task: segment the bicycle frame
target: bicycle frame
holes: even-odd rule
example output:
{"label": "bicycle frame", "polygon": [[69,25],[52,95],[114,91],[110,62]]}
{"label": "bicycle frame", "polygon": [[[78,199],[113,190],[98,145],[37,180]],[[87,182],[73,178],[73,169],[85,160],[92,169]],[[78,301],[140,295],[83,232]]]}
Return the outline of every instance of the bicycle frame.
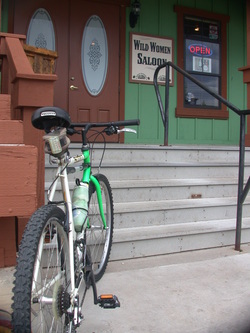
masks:
{"label": "bicycle frame", "polygon": [[[78,163],[82,161],[83,162],[81,166],[77,166],[71,169],[74,173],[76,170],[83,171],[81,181],[89,184],[91,181],[95,187],[96,192],[98,201],[99,209],[103,224],[105,230],[107,226],[103,209],[101,188],[98,181],[91,173],[90,152],[88,147],[84,148],[82,154],[83,155],[72,156],[74,157],[64,156],[61,160],[57,160],[58,167],[57,170],[55,180],[48,194],[48,198],[49,202],[53,202],[54,196],[56,191],[58,180],[60,179],[64,200],[66,206],[68,219],[67,223],[68,231],[69,250],[69,254],[71,286],[71,301],[73,305],[73,303],[78,294],[78,289],[80,288],[81,282],[78,288],[76,288],[75,283],[74,250],[74,242],[77,237],[74,227],[72,208],[72,203],[69,186],[68,177],[68,172],[67,168]],[[77,311],[74,314],[74,320],[77,324],[78,316]],[[87,229],[89,226],[87,224]]]}

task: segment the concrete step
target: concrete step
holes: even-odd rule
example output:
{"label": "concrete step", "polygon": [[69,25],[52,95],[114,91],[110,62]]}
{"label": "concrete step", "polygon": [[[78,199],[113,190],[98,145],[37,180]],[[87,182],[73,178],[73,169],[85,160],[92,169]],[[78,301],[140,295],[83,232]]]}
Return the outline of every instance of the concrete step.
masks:
{"label": "concrete step", "polygon": [[[234,244],[235,240],[235,228],[236,226],[235,219],[226,219],[224,220],[218,220],[194,222],[184,224],[165,225],[142,227],[137,227],[122,229],[116,229],[114,232],[113,244],[111,254],[111,260],[123,260],[129,258],[134,258],[158,255],[169,253],[174,253],[199,249],[204,249],[225,246]],[[242,222],[242,243],[246,243],[249,242],[250,236],[250,218],[244,218]]]}
{"label": "concrete step", "polygon": [[[200,179],[165,179],[143,180],[118,180],[110,181],[114,200],[114,202],[137,202],[146,201],[169,200],[185,199],[206,198],[213,198],[215,193],[219,197],[232,197],[237,195],[237,178],[211,178],[209,179],[204,178]],[[60,200],[61,198],[60,186],[58,184],[58,189],[56,195],[56,200]],[[69,184],[71,192],[72,192],[76,182],[72,179]],[[52,182],[45,182],[45,188],[47,191],[51,183]]]}
{"label": "concrete step", "polygon": [[[108,144],[100,172],[108,177],[113,191],[115,219],[115,232],[112,258],[113,260],[152,255],[170,253],[195,249],[234,244],[237,206],[238,162],[239,155],[238,147],[181,147],[139,146]],[[246,198],[243,211],[244,224],[242,241],[250,240],[250,223],[248,219],[250,215],[250,198]],[[96,146],[92,156],[93,173],[98,172],[98,167],[102,152],[102,145]],[[49,164],[46,158],[46,190],[55,172],[55,166]],[[246,151],[246,159],[245,178],[247,179],[250,172],[250,150]],[[76,178],[82,176],[75,174],[69,176],[71,191],[74,186]],[[73,144],[72,155],[80,152],[80,145]],[[56,199],[61,199],[57,192]]]}
{"label": "concrete step", "polygon": [[111,181],[111,185],[115,202],[131,202],[146,201],[169,200],[185,199],[206,198],[212,197],[213,199],[215,192],[218,197],[231,197],[237,195],[237,178],[209,178],[211,179],[202,178],[200,179],[164,179],[142,180],[117,180]]}
{"label": "concrete step", "polygon": [[[146,162],[155,162],[159,163],[166,162],[206,162],[217,161],[234,162],[238,163],[239,159],[239,147],[235,146],[183,146],[179,145],[173,146],[143,145],[131,145],[111,144],[107,144],[104,156],[104,162],[108,161],[117,162],[117,156],[119,156],[119,162],[137,162],[141,163]],[[103,144],[95,144],[92,155],[93,162],[100,161],[104,148]],[[74,154],[80,153],[81,148],[81,144],[71,144],[70,151]],[[246,147],[246,162],[250,163],[250,149]]]}
{"label": "concrete step", "polygon": [[[173,225],[177,224],[210,220],[225,219],[231,219],[236,218],[237,204],[237,197],[229,197],[227,198],[218,198],[171,200],[154,201],[146,202],[115,203],[115,225],[116,229],[123,228],[142,227],[154,225]],[[250,198],[247,198],[244,204],[243,217],[250,216]]]}
{"label": "concrete step", "polygon": [[[159,179],[187,179],[200,178],[225,178],[225,174],[227,178],[238,178],[238,165],[236,164],[221,162],[223,163],[167,163],[161,164],[157,163],[153,164],[119,164],[107,165],[103,164],[100,172],[106,175],[110,180],[152,180],[156,178]],[[46,181],[51,180],[55,172],[55,167],[46,165]],[[250,175],[250,164],[245,164],[245,174]],[[93,165],[93,173],[97,173],[98,169]],[[73,179],[77,177],[77,175],[70,175],[69,179]]]}

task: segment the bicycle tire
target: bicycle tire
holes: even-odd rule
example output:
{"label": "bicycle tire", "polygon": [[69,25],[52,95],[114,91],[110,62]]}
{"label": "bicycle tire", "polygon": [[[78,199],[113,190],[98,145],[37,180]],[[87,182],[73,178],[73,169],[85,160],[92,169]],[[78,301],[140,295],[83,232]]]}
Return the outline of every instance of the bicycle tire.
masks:
{"label": "bicycle tire", "polygon": [[[45,332],[75,332],[66,310],[70,307],[69,293],[67,291],[71,287],[70,278],[69,255],[68,239],[67,234],[64,229],[65,214],[61,209],[54,205],[47,205],[38,209],[31,217],[25,229],[19,250],[13,290],[14,294],[12,308],[13,309],[12,320],[13,332]],[[45,302],[47,296],[48,303]]]}
{"label": "bicycle tire", "polygon": [[113,205],[113,199],[111,187],[107,178],[102,174],[97,174],[93,176],[98,180],[101,188],[103,208],[107,226],[106,230],[103,225],[102,219],[100,214],[96,191],[93,182],[90,183],[89,192],[89,224],[86,230],[86,242],[88,247],[89,247],[92,265],[92,267],[96,282],[101,279],[106,269],[108,262],[111,250],[113,235],[114,216]]}

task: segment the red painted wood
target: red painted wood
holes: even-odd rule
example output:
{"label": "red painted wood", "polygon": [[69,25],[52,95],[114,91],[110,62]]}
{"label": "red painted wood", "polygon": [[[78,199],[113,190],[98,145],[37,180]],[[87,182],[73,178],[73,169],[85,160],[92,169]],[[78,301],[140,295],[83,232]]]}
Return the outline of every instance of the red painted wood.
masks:
{"label": "red painted wood", "polygon": [[15,229],[15,218],[11,217],[4,217],[0,218],[0,228],[4,227],[4,232],[0,232],[0,267],[3,267],[12,266],[16,264],[16,250]]}
{"label": "red painted wood", "polygon": [[11,100],[10,95],[6,94],[0,94],[0,120],[10,120],[11,118]]}
{"label": "red painted wood", "polygon": [[0,146],[0,154],[1,158],[0,171],[1,178],[0,179],[0,216],[29,216],[37,207],[37,195],[36,191],[37,185],[37,171],[38,155],[37,148],[33,146],[13,146]]}
{"label": "red painted wood", "polygon": [[21,121],[17,120],[0,120],[0,143],[3,144],[22,144],[24,139],[23,130],[23,124]]}

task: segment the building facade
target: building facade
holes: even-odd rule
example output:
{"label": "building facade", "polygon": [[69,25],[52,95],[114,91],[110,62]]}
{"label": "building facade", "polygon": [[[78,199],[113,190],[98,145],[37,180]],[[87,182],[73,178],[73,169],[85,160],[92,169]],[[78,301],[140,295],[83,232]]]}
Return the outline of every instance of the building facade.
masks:
{"label": "building facade", "polygon": [[[222,0],[218,1],[212,0],[201,1],[193,0],[142,0],[138,1],[118,0],[97,1],[41,0],[2,0],[2,31],[27,35],[27,43],[38,47],[52,49],[58,53],[56,68],[58,79],[55,85],[55,105],[68,109],[73,121],[99,121],[136,118],[140,118],[141,124],[136,138],[131,136],[125,137],[126,143],[163,144],[164,130],[154,88],[150,76],[144,73],[153,73],[158,64],[165,60],[170,60],[241,109],[247,109],[246,87],[243,82],[243,73],[238,69],[247,65],[247,0]],[[237,145],[239,140],[239,117],[207,93],[203,92],[186,79],[171,70],[169,122],[169,144],[230,145]],[[131,14],[133,7],[138,7],[140,13]],[[160,91],[164,97],[164,85],[160,85]],[[135,19],[131,23],[131,15]],[[137,73],[142,76],[136,78]]]}

